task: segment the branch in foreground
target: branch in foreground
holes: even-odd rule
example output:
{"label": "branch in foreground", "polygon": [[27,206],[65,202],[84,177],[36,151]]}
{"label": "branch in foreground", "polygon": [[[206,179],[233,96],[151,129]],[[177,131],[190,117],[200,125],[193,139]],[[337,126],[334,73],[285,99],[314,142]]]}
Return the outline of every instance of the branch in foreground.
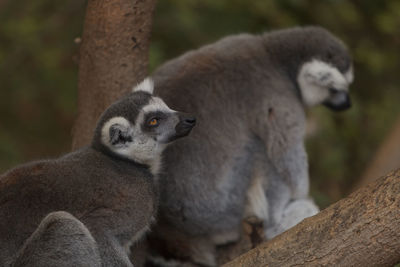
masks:
{"label": "branch in foreground", "polygon": [[223,266],[228,267],[244,266],[248,267],[261,266],[286,266],[299,265],[314,266],[318,265],[345,266],[392,266],[400,261],[400,169],[385,176],[353,193],[348,197],[332,205],[311,218],[306,219],[296,226],[282,234],[235,259]]}

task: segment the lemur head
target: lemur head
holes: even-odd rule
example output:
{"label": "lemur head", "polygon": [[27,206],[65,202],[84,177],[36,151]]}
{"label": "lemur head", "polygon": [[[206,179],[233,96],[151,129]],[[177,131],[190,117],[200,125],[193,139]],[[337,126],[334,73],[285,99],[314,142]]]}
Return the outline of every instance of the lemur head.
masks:
{"label": "lemur head", "polygon": [[188,135],[195,124],[196,120],[193,116],[172,110],[160,98],[153,96],[153,83],[151,79],[146,79],[141,83],[133,88],[133,92],[110,106],[102,115],[97,125],[93,142],[93,146],[99,148],[119,157],[133,161],[137,163],[148,165],[153,173],[158,173],[160,157],[167,144],[178,138]]}
{"label": "lemur head", "polygon": [[343,110],[348,108],[352,105],[348,94],[349,86],[353,80],[353,73],[351,57],[345,45],[337,38],[329,32],[321,27],[310,26],[308,27],[300,27],[287,29],[264,35],[266,41],[267,49],[274,59],[288,72],[290,76],[298,86],[303,103],[307,106],[311,106],[323,104],[334,110]]}
{"label": "lemur head", "polygon": [[309,39],[304,41],[307,46],[307,42],[313,50],[309,50],[303,62],[299,66],[297,76],[297,81],[304,104],[308,106],[313,106],[319,104],[323,104],[333,110],[338,111],[347,109],[351,107],[351,101],[348,93],[349,87],[353,80],[353,71],[351,58],[346,48],[343,43],[327,31],[318,27],[310,27],[305,29]]}

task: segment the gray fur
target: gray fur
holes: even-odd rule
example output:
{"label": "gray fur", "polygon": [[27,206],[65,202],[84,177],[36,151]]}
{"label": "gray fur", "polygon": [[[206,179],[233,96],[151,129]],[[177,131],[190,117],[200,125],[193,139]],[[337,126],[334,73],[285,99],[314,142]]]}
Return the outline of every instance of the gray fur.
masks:
{"label": "gray fur", "polygon": [[[185,121],[188,117],[167,108],[156,98],[149,94],[149,90],[137,90],[112,105],[105,111],[100,119],[91,145],[54,160],[43,160],[22,165],[0,176],[0,266],[78,266],[132,266],[128,253],[130,244],[138,241],[148,230],[155,217],[158,199],[153,162],[147,156],[152,155],[159,160],[162,150],[170,140],[186,135],[194,124],[191,117],[192,124],[188,125]],[[154,109],[154,100],[165,109],[158,112],[163,116],[159,124],[161,131],[154,127],[147,128],[145,119],[148,114],[143,109]],[[146,151],[149,142],[155,143],[157,148],[159,136],[162,136],[162,148],[150,152]],[[186,125],[181,132],[176,129],[182,123]],[[134,161],[143,159],[146,154],[146,162]],[[164,138],[167,131],[169,140]]]}
{"label": "gray fur", "polygon": [[101,267],[101,261],[99,252],[95,241],[89,230],[77,219],[67,212],[60,212],[53,212],[46,216],[32,235],[26,240],[24,245],[18,253],[16,262],[12,265],[16,267],[21,266],[44,267],[63,266],[67,267],[74,266],[78,267],[97,266]]}
{"label": "gray fur", "polygon": [[[238,236],[242,217],[254,214],[264,217],[267,237],[276,235],[305,217],[315,214],[319,209],[308,199],[309,183],[307,156],[304,146],[304,138],[306,121],[305,106],[302,97],[308,88],[300,88],[298,81],[300,68],[306,63],[314,61],[324,62],[328,71],[321,76],[330,76],[330,70],[338,71],[340,78],[350,76],[351,59],[342,42],[320,27],[304,27],[271,32],[260,35],[243,34],[227,37],[215,43],[187,53],[165,64],[156,70],[152,76],[156,86],[155,94],[160,96],[172,107],[196,113],[199,125],[188,138],[165,150],[165,168],[161,176],[162,181],[159,221],[153,240],[166,243],[157,253],[208,266],[215,266],[215,246],[225,242],[221,237],[226,236],[225,244],[233,237]],[[308,80],[318,89],[315,93],[321,96],[318,105],[332,98],[325,78]],[[293,214],[293,221],[286,211],[297,200],[306,203],[303,215]],[[251,188],[266,195],[252,201],[247,196]],[[267,201],[261,207],[252,207],[253,203],[262,203],[263,198]],[[317,75],[314,69],[308,70],[313,78]]]}

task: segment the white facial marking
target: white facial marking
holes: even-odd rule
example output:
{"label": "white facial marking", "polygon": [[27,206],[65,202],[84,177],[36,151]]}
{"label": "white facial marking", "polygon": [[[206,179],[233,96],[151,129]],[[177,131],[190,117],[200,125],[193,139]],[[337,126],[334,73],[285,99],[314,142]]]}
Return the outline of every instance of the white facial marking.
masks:
{"label": "white facial marking", "polygon": [[143,91],[148,93],[153,94],[154,88],[154,84],[152,80],[153,79],[147,78],[142,81],[142,82],[135,86],[132,90],[132,92]]}
{"label": "white facial marking", "polygon": [[158,172],[160,167],[161,155],[162,151],[165,149],[165,145],[160,143],[156,140],[150,136],[142,132],[141,128],[141,124],[135,123],[136,127],[134,128],[133,137],[133,141],[130,145],[130,157],[135,161],[150,166],[150,170],[155,176]]}
{"label": "white facial marking", "polygon": [[308,106],[312,106],[320,104],[326,100],[330,95],[329,88],[333,88],[337,90],[348,91],[348,87],[351,79],[352,79],[352,70],[350,70],[347,78],[338,71],[338,69],[327,63],[315,59],[311,61],[304,64],[303,65],[300,70],[297,79],[300,89],[304,103]]}
{"label": "white facial marking", "polygon": [[162,99],[158,97],[152,97],[149,102],[144,108],[143,106],[143,112],[146,113],[154,111],[169,112],[176,112],[174,111],[168,107]]}
{"label": "white facial marking", "polygon": [[353,82],[354,78],[353,66],[352,65],[349,69],[344,75],[345,78],[349,85],[350,84]]}
{"label": "white facial marking", "polygon": [[147,135],[143,134],[140,127],[144,122],[144,118],[147,113],[155,111],[168,112],[175,112],[168,107],[161,98],[156,97],[152,97],[147,105],[143,107],[137,118],[135,125],[139,128],[135,134],[143,136],[143,141],[141,144],[141,150],[137,146],[136,153],[137,157],[136,161],[146,164],[150,166],[150,170],[154,175],[158,174],[161,168],[161,156],[162,152],[167,146],[167,144],[162,144]]}
{"label": "white facial marking", "polygon": [[[167,145],[159,143],[151,137],[141,131],[141,124],[132,125],[129,121],[122,117],[114,117],[105,123],[102,129],[101,134],[101,139],[104,145],[106,145],[111,151],[136,162],[150,166],[150,171],[155,175],[159,172],[161,159],[161,154]],[[127,132],[132,138],[132,142],[127,142],[123,144],[119,144],[113,145],[110,141],[110,127],[116,124],[120,125],[125,128]]]}

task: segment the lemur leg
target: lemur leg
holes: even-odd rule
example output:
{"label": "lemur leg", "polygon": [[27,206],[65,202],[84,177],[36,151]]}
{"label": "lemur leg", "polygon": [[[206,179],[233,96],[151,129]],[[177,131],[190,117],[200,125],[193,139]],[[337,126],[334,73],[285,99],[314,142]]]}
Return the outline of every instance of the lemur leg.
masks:
{"label": "lemur leg", "polygon": [[[272,164],[268,161],[267,156],[255,162],[251,184],[247,193],[247,199],[245,211],[245,218],[251,217],[253,216],[263,221],[263,226],[266,233],[268,233],[270,229],[274,229],[282,219],[286,207],[290,201],[291,196],[289,187],[284,183],[276,172]],[[270,235],[266,234],[265,238],[269,239]]]}
{"label": "lemur leg", "polygon": [[247,200],[245,213],[245,217],[249,217],[254,216],[260,219],[264,222],[265,236],[266,239],[270,239],[287,230],[306,218],[314,215],[320,211],[312,200],[307,198],[292,199],[290,189],[275,172],[269,171],[266,176],[254,175],[251,185],[247,194]]}
{"label": "lemur leg", "polygon": [[246,218],[252,217],[256,217],[262,220],[265,225],[269,218],[269,211],[268,204],[264,188],[265,179],[259,171],[258,169],[257,172],[252,178],[251,183],[247,192],[247,197],[244,216]]}
{"label": "lemur leg", "polygon": [[266,151],[263,155],[258,155],[254,163],[251,184],[247,193],[247,200],[245,212],[245,217],[255,216],[264,221],[265,237],[270,239],[292,227],[305,218],[316,214],[320,210],[308,196],[308,189],[309,185],[307,157],[302,142],[297,145],[287,150],[277,159],[271,160]]}
{"label": "lemur leg", "polygon": [[255,217],[263,221],[265,226],[270,217],[269,212],[270,214],[269,204],[266,196],[265,189],[267,186],[268,181],[266,177],[270,176],[272,175],[268,173],[272,171],[272,167],[265,164],[269,164],[268,157],[263,143],[260,139],[257,148],[254,152],[254,157],[251,174],[250,183],[246,193],[246,202],[244,214],[244,218]]}
{"label": "lemur leg", "polygon": [[259,150],[254,160],[250,185],[247,192],[247,199],[244,216],[245,218],[253,216],[260,219],[264,222],[264,228],[272,227],[282,216],[284,208],[289,202],[291,198],[291,194],[289,188],[282,180],[271,161],[269,159],[266,150]]}
{"label": "lemur leg", "polygon": [[62,211],[49,213],[42,221],[34,233],[28,238],[19,252],[13,266],[39,266],[43,267],[50,266],[63,266],[67,267],[72,266],[101,266],[101,261],[97,247],[94,239],[87,228],[80,221],[70,214]]}
{"label": "lemur leg", "polygon": [[271,239],[294,226],[306,218],[314,215],[318,213],[319,209],[314,202],[310,199],[300,199],[291,201],[284,209],[282,216],[280,220],[270,227],[265,230],[267,240],[268,239]]}
{"label": "lemur leg", "polygon": [[[320,210],[308,196],[309,190],[309,183],[307,155],[305,151],[303,142],[299,141],[297,144],[293,144],[284,151],[280,157],[272,158],[270,155],[271,164],[275,171],[273,177],[267,177],[268,181],[266,192],[266,196],[270,207],[275,206],[275,212],[270,213],[271,217],[268,225],[266,229],[266,237],[269,239],[294,226],[307,217],[315,215]],[[280,196],[277,194],[283,194]]]}

